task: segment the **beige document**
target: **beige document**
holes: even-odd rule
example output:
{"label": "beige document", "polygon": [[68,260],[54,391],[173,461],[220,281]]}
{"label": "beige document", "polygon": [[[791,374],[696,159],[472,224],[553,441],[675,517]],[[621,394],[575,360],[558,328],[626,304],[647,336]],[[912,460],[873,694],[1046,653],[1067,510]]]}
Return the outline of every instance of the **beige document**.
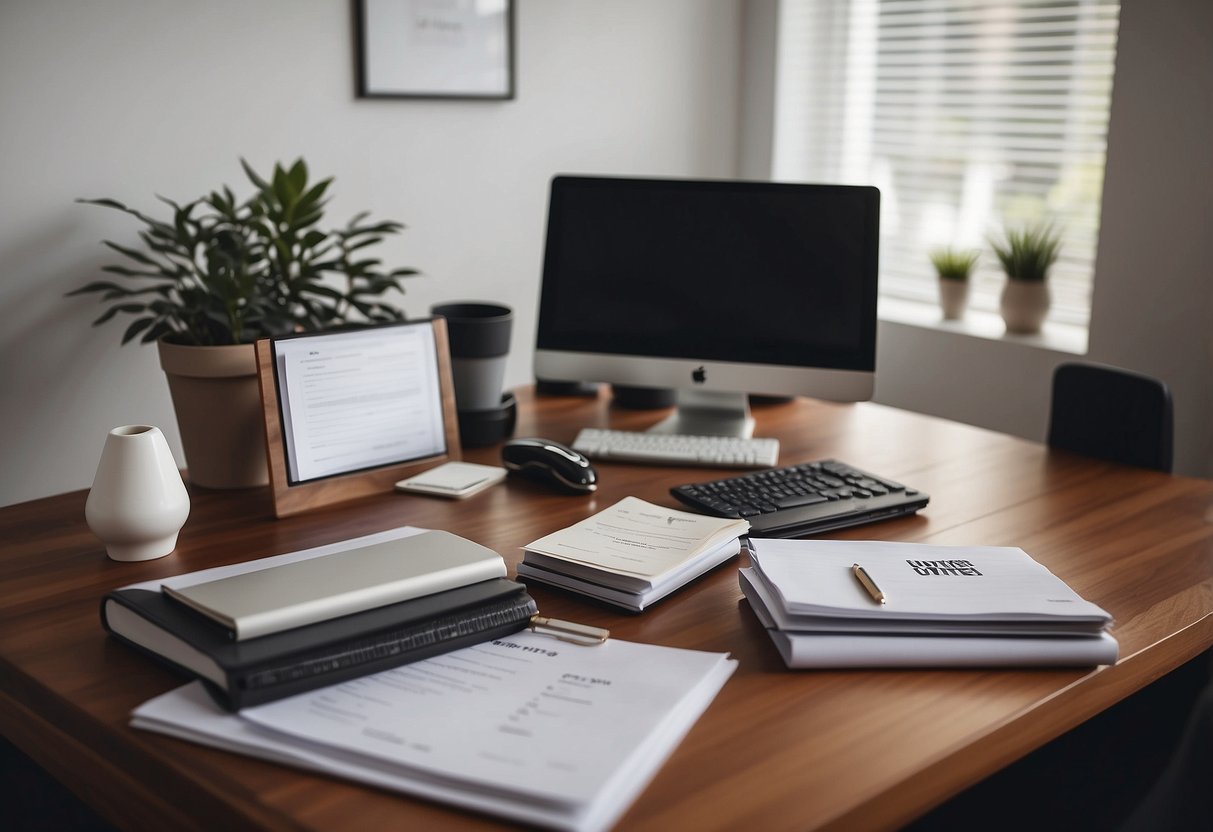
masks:
{"label": "beige document", "polygon": [[744,520],[712,517],[664,508],[634,497],[627,497],[609,508],[572,526],[544,537],[526,546],[526,551],[589,565],[612,572],[652,578],[677,569],[680,565],[745,533],[750,525]]}

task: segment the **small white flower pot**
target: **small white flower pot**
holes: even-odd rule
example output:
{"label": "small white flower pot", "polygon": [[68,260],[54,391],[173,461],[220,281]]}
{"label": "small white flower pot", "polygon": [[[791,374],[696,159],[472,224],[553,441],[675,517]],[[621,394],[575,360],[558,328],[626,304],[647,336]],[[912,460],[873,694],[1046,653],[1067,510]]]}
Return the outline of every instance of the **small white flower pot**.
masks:
{"label": "small white flower pot", "polygon": [[965,280],[959,280],[943,278],[939,278],[939,294],[943,320],[958,320],[963,318],[967,305],[969,293],[969,282]]}

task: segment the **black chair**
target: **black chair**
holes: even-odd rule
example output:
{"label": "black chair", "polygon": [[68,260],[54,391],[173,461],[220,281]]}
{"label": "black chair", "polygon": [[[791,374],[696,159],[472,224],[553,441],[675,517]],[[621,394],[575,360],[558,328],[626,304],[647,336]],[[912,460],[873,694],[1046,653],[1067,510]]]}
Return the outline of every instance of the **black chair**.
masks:
{"label": "black chair", "polygon": [[1166,385],[1154,378],[1117,368],[1084,363],[1068,363],[1058,366],[1053,377],[1052,400],[1047,442],[1049,446],[1096,458],[1167,472],[1173,469],[1173,412],[1170,392]]}

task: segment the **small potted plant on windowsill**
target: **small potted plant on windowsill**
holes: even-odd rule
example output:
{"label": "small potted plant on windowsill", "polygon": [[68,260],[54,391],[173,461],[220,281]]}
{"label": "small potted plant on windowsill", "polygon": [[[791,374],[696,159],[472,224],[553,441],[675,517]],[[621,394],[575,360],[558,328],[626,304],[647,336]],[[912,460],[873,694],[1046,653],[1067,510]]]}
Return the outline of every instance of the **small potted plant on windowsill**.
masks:
{"label": "small potted plant on windowsill", "polygon": [[991,244],[1002,266],[1007,278],[1000,300],[1000,311],[1009,333],[1032,334],[1039,332],[1050,306],[1050,296],[1047,281],[1049,270],[1060,254],[1060,235],[1049,225],[1041,225],[1033,228],[1006,231],[1004,243],[991,239]]}
{"label": "small potted plant on windowsill", "polygon": [[940,300],[944,320],[957,320],[962,318],[967,305],[969,290],[969,280],[979,255],[978,251],[957,251],[950,248],[942,248],[931,252],[929,256],[938,276]]}
{"label": "small potted plant on windowsill", "polygon": [[402,319],[404,312],[382,299],[390,291],[403,291],[399,281],[415,269],[386,270],[364,250],[404,228],[392,221],[367,222],[365,212],[354,216],[344,228],[325,229],[320,226],[331,178],[311,183],[302,158],[287,168],[277,164],[266,179],[241,160],[255,193],[241,203],[227,186],[183,205],[160,197],[172,209],[168,219],[155,219],[112,199],[78,200],[124,212],[140,220],[142,249],[104,241],[107,246],[125,257],[127,262],[102,269],[120,279],[91,282],[68,295],[97,294],[109,307],[93,324],[102,324],[120,314],[133,316],[121,341],[155,342],[168,379],[191,482],[208,488],[239,488],[268,483],[254,345],[255,340],[279,334]]}

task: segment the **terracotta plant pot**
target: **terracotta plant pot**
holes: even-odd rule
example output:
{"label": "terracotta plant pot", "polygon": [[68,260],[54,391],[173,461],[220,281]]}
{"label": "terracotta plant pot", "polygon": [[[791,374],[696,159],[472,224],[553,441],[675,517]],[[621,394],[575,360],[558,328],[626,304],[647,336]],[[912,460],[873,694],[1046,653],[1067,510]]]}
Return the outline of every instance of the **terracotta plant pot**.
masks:
{"label": "terracotta plant pot", "polygon": [[969,282],[965,280],[958,280],[943,278],[939,278],[939,293],[942,312],[944,320],[958,320],[963,317],[967,304],[969,292]]}
{"label": "terracotta plant pot", "polygon": [[189,480],[195,485],[217,489],[245,488],[266,485],[268,481],[263,419],[254,346],[250,344],[208,347],[175,345],[162,340],[158,342],[160,361],[167,377],[185,454]]}
{"label": "terracotta plant pot", "polygon": [[1050,295],[1046,281],[1025,281],[1008,279],[1001,294],[1000,311],[1006,325],[1007,333],[1030,334],[1039,333],[1050,306]]}

